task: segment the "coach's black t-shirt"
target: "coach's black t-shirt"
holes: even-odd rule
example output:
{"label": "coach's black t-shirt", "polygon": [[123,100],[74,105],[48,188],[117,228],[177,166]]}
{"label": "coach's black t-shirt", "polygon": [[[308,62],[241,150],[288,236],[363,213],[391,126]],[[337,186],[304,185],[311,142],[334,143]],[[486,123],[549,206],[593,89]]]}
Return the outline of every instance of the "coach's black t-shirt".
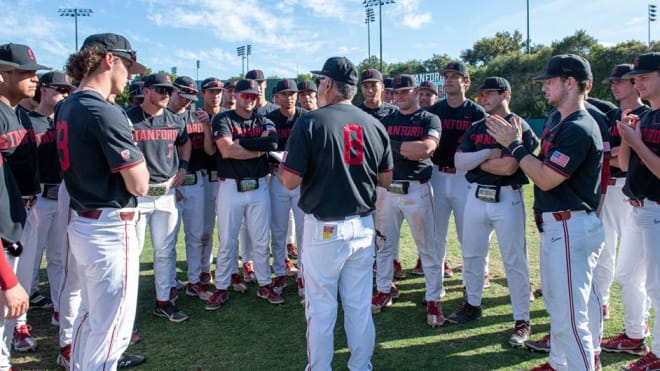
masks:
{"label": "coach's black t-shirt", "polygon": [[22,196],[31,196],[39,193],[41,189],[39,181],[38,164],[38,156],[36,140],[30,119],[26,110],[19,106],[15,110],[0,101],[0,152],[5,158],[6,164],[13,174]]}
{"label": "coach's black t-shirt", "polygon": [[435,104],[426,110],[436,115],[440,118],[443,133],[441,138],[439,147],[434,153],[432,158],[433,163],[441,167],[455,168],[454,156],[465,132],[473,123],[486,117],[487,115],[483,108],[468,98],[461,106],[454,108],[450,106],[445,98],[439,101]]}
{"label": "coach's black t-shirt", "polygon": [[387,103],[382,103],[379,107],[375,108],[369,108],[362,102],[358,107],[378,120],[382,122],[384,118],[393,113],[398,111],[398,107],[395,105]]}
{"label": "coach's black t-shirt", "polygon": [[[612,148],[620,147],[621,143],[621,139],[620,134],[618,130],[616,121],[621,119],[622,112],[620,108],[615,108],[617,109],[612,110],[607,114],[608,118],[609,130],[610,144]],[[626,172],[615,166],[611,166],[611,177],[616,178],[626,178]],[[640,117],[651,109],[647,105],[642,105],[630,112]]]}
{"label": "coach's black t-shirt", "polygon": [[393,180],[423,180],[428,179],[432,176],[433,166],[430,158],[422,160],[413,160],[407,159],[400,155],[397,149],[400,148],[402,142],[417,141],[429,139],[433,139],[438,144],[441,136],[441,127],[439,117],[421,109],[411,114],[404,114],[399,111],[396,111],[383,119],[382,122],[385,127],[391,142],[394,164]]}
{"label": "coach's black t-shirt", "polygon": [[377,177],[378,173],[392,171],[393,165],[392,155],[388,136],[382,124],[359,108],[349,104],[331,104],[315,111],[304,113],[296,123],[287,146],[287,153],[282,166],[287,170],[302,177],[300,201],[298,205],[307,214],[312,214],[319,218],[344,217],[370,212],[375,209]]}
{"label": "coach's black t-shirt", "polygon": [[39,161],[39,174],[41,183],[56,184],[61,183],[61,173],[60,166],[57,154],[56,139],[56,131],[53,119],[44,116],[33,110],[29,115],[35,134],[38,149]]}
{"label": "coach's black t-shirt", "polygon": [[560,115],[553,115],[553,120],[545,127],[541,140],[541,148],[537,158],[546,166],[564,176],[565,180],[553,189],[544,192],[535,185],[534,190],[535,197],[534,208],[536,213],[551,211],[578,210],[595,211],[599,203],[601,193],[600,188],[601,169],[603,161],[603,146],[599,128],[595,121],[586,110],[577,110],[560,122]]}
{"label": "coach's black t-shirt", "polygon": [[259,107],[255,107],[255,111],[257,115],[265,116],[272,112],[280,109],[280,106],[272,103],[271,102],[267,102],[264,106]]}
{"label": "coach's black t-shirt", "polygon": [[300,116],[304,111],[300,108],[296,106],[294,115],[292,117],[288,117],[283,114],[280,109],[269,113],[266,117],[273,122],[276,128],[278,139],[278,146],[277,151],[283,151],[286,149],[286,145],[287,141],[291,134],[292,129],[295,123]]}
{"label": "coach's black t-shirt", "polygon": [[55,118],[57,133],[57,149],[65,183],[71,198],[71,206],[74,210],[79,211],[101,208],[115,208],[134,207],[138,204],[136,198],[128,192],[120,171],[134,167],[144,161],[142,154],[133,141],[130,122],[124,111],[114,105],[108,103],[97,91],[85,90],[73,94],[56,106]]}
{"label": "coach's black t-shirt", "polygon": [[[640,199],[647,198],[653,201],[660,202],[660,179],[655,175],[650,170],[635,151],[631,149],[626,182],[623,188],[623,193],[631,199]],[[643,143],[657,156],[660,156],[660,110],[649,111],[642,116],[639,122]]]}
{"label": "coach's black t-shirt", "polygon": [[[214,141],[222,137],[229,137],[231,141],[239,140],[239,144],[248,150],[266,152],[276,150],[278,141],[275,127],[272,121],[263,116],[253,113],[250,118],[245,119],[232,110],[215,115],[212,121],[212,126]],[[223,158],[218,149],[218,159],[217,163],[218,177],[234,179],[259,178],[266,176],[269,172],[268,158],[267,154],[255,158],[242,160],[230,158]],[[268,132],[268,137],[262,137],[262,132]]]}
{"label": "coach's black t-shirt", "polygon": [[[487,132],[486,119],[482,119],[470,127],[466,132],[460,146],[457,151],[460,152],[476,152],[485,149],[499,148],[502,153],[502,157],[510,157],[512,156],[508,149],[498,144],[494,138]],[[496,185],[503,186],[525,184],[529,183],[528,178],[520,168],[513,174],[509,176],[505,176],[493,174],[486,171],[478,166],[466,173],[467,182],[485,185]],[[538,139],[528,124],[524,119],[520,118],[522,130],[522,142],[525,148],[532,154],[538,145]],[[514,117],[520,117],[512,113],[505,117],[506,120],[511,122]]]}
{"label": "coach's black t-shirt", "polygon": [[192,110],[186,108],[181,114],[174,113],[185,125],[185,129],[188,137],[191,142],[191,153],[188,168],[188,172],[194,172],[206,168],[206,155],[204,149],[204,133],[203,124],[197,119]]}

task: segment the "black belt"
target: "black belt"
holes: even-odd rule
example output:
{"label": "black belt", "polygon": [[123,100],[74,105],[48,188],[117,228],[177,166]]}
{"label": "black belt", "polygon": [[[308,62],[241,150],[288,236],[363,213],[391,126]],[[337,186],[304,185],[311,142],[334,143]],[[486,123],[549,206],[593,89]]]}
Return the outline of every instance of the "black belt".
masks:
{"label": "black belt", "polygon": [[[99,209],[91,209],[93,210],[79,211],[76,213],[81,217],[97,220],[99,219],[101,215],[103,210]],[[132,221],[136,215],[136,211],[127,211],[123,212],[119,212],[119,216],[120,220],[125,221]]]}
{"label": "black belt", "polygon": [[647,202],[652,203],[659,205],[660,205],[660,202],[646,199],[641,198],[643,199],[629,199],[628,201],[631,206],[636,207],[643,207],[645,203],[645,201],[649,201]]}
{"label": "black belt", "polygon": [[43,191],[41,195],[42,198],[44,198],[52,200],[58,200],[58,196],[59,188],[60,184],[48,184],[44,183],[43,186]]}
{"label": "black belt", "polygon": [[363,217],[369,216],[372,212],[364,212],[362,213],[340,217],[319,217],[315,215],[315,218],[319,220],[320,221],[328,222],[337,221],[343,221],[351,218],[356,216]]}

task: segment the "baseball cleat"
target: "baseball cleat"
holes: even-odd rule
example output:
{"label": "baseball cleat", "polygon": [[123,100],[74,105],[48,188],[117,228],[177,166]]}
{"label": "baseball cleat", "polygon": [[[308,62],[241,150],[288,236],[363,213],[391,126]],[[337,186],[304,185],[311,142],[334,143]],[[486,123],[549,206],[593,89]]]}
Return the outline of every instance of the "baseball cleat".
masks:
{"label": "baseball cleat", "polygon": [[286,271],[286,275],[290,277],[294,277],[298,275],[299,271],[291,261],[289,258],[287,258],[285,259]]}
{"label": "baseball cleat", "polygon": [[293,259],[298,257],[298,250],[295,244],[294,244],[291,243],[286,245],[287,253],[289,258]]}
{"label": "baseball cleat", "polygon": [[380,313],[383,307],[389,307],[393,305],[392,298],[393,300],[392,292],[386,293],[378,291],[372,298],[371,308],[372,314]]}
{"label": "baseball cleat", "polygon": [[544,337],[537,341],[529,340],[524,342],[525,347],[530,350],[538,352],[549,353],[551,346],[551,338],[549,333],[544,336]]}
{"label": "baseball cleat", "polygon": [[32,326],[28,324],[23,324],[15,327],[13,337],[11,343],[13,349],[18,352],[22,352],[35,351],[37,347],[37,341],[31,335]]}
{"label": "baseball cleat", "polygon": [[69,344],[64,347],[60,347],[60,352],[56,360],[57,365],[62,366],[66,371],[70,370],[71,347],[71,345]]}
{"label": "baseball cleat", "polygon": [[229,299],[228,295],[227,290],[223,290],[217,289],[207,301],[205,307],[205,311],[214,311],[220,308],[222,304],[224,304]]}
{"label": "baseball cleat", "polygon": [[406,274],[404,270],[402,268],[401,264],[399,260],[393,260],[393,277],[396,279],[402,279],[406,278]]}
{"label": "baseball cleat", "polygon": [[649,348],[646,345],[644,339],[633,339],[627,336],[624,331],[608,339],[604,339],[601,343],[601,348],[603,352],[616,353],[626,353],[638,356],[645,356],[649,352]]}
{"label": "baseball cleat", "polygon": [[281,295],[284,289],[287,285],[285,276],[278,276],[273,279],[272,288],[275,293],[279,295]]}
{"label": "baseball cleat", "polygon": [[547,362],[539,366],[533,368],[528,371],[555,371],[555,369]]}
{"label": "baseball cleat", "polygon": [[484,279],[483,288],[486,289],[490,287],[491,285],[488,274],[487,273],[484,277]]}
{"label": "baseball cleat", "polygon": [[212,279],[211,273],[209,272],[201,272],[199,276],[200,282],[204,284],[210,284]]}
{"label": "baseball cleat", "polygon": [[47,297],[43,295],[38,291],[37,291],[30,295],[30,300],[29,309],[48,309],[53,308],[53,304],[51,300]]}
{"label": "baseball cleat", "polygon": [[411,274],[419,276],[423,276],[424,274],[423,267],[421,262],[421,258],[417,258],[417,261],[415,267],[411,270]]}
{"label": "baseball cleat", "polygon": [[256,280],[256,277],[254,272],[253,265],[251,261],[246,261],[248,262],[243,263],[243,278],[246,283],[252,282]]}
{"label": "baseball cleat", "polygon": [[145,356],[139,355],[132,355],[124,353],[125,354],[122,354],[118,362],[118,368],[128,368],[132,367],[137,366],[145,362],[146,360]]}
{"label": "baseball cleat", "polygon": [[51,325],[55,327],[59,327],[59,312],[53,312],[53,313],[51,317],[51,322],[50,320]]}
{"label": "baseball cleat", "polygon": [[152,313],[156,316],[166,318],[172,322],[179,323],[184,321],[188,319],[188,315],[184,312],[180,310],[170,301],[166,301],[164,305],[157,305]]}
{"label": "baseball cleat", "polygon": [[206,301],[211,297],[212,293],[208,290],[207,285],[200,282],[196,283],[187,283],[185,292],[187,296],[191,296],[200,298],[202,300]]}
{"label": "baseball cleat", "polygon": [[178,290],[183,290],[186,286],[186,284],[182,281],[178,279],[176,279],[176,284],[175,288]]}
{"label": "baseball cleat", "polygon": [[298,296],[302,298],[304,298],[305,297],[304,282],[301,276],[296,280],[297,282]]}
{"label": "baseball cleat", "polygon": [[447,319],[448,322],[456,324],[460,324],[465,323],[479,319],[482,315],[482,308],[479,306],[473,306],[465,302],[461,308],[456,312],[449,316]]}
{"label": "baseball cleat", "polygon": [[621,367],[621,370],[626,371],[645,371],[660,370],[660,359],[652,352],[648,352],[646,355],[636,361],[629,364]]}
{"label": "baseball cleat", "polygon": [[453,277],[453,270],[449,267],[447,262],[445,260],[444,265],[443,274],[444,278],[449,278]]}
{"label": "baseball cleat", "polygon": [[235,273],[231,275],[231,287],[233,291],[242,293],[247,292],[248,288],[246,284],[241,278],[239,274]]}
{"label": "baseball cleat", "polygon": [[273,289],[272,284],[270,285],[260,286],[257,292],[257,296],[268,301],[269,303],[274,304],[281,304],[285,302],[282,296],[276,293]]}
{"label": "baseball cleat", "polygon": [[439,327],[443,325],[445,321],[444,315],[442,313],[441,307],[439,302],[433,301],[427,301],[427,324],[433,328]]}
{"label": "baseball cleat", "polygon": [[529,321],[521,320],[517,320],[515,323],[514,329],[509,339],[509,344],[514,347],[523,347],[526,341],[528,341],[531,334],[531,326]]}

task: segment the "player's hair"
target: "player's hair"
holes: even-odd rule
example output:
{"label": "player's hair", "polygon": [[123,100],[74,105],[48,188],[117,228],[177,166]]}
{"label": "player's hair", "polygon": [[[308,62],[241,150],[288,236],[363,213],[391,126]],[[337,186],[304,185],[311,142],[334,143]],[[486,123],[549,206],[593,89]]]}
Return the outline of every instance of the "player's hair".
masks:
{"label": "player's hair", "polygon": [[107,52],[103,47],[95,45],[83,49],[76,53],[70,55],[68,59],[66,67],[67,73],[72,79],[78,83],[88,76],[98,68]]}
{"label": "player's hair", "polygon": [[[578,94],[583,95],[587,92],[587,87],[591,82],[588,80],[584,80],[580,81],[576,79],[578,90]],[[565,82],[568,78],[568,76],[560,76],[560,81]]]}
{"label": "player's hair", "polygon": [[357,86],[334,80],[333,79],[333,84],[335,88],[336,94],[335,96],[343,99],[352,100],[357,93]]}

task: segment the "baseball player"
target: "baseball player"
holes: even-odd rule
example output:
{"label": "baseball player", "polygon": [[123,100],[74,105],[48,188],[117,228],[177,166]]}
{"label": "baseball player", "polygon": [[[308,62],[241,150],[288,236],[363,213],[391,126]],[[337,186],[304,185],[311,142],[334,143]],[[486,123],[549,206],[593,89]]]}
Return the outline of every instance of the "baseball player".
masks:
{"label": "baseball player", "polygon": [[515,120],[513,125],[497,115],[487,118],[488,133],[510,152],[524,172],[535,184],[535,219],[541,235],[541,274],[544,302],[550,317],[550,330],[552,342],[549,361],[533,370],[592,370],[601,368],[599,355],[595,353],[598,343],[594,344],[602,325],[602,313],[598,293],[592,286],[592,276],[604,237],[602,224],[596,213],[600,196],[599,184],[603,155],[603,145],[599,129],[595,121],[583,107],[586,87],[592,76],[588,62],[583,57],[568,54],[553,56],[548,62],[545,73],[534,78],[543,81],[543,91],[550,104],[557,108],[558,117],[545,129],[538,158],[532,155],[523,144],[522,129]]}
{"label": "baseball player", "polygon": [[237,101],[236,109],[216,115],[212,121],[213,136],[221,157],[218,163],[218,173],[219,185],[217,198],[218,232],[220,243],[217,260],[215,283],[217,290],[206,303],[205,310],[218,310],[222,304],[228,300],[227,290],[231,282],[231,275],[234,271],[238,255],[237,241],[240,227],[243,222],[248,226],[247,230],[253,249],[256,276],[259,286],[257,296],[266,300],[273,304],[280,304],[285,301],[273,288],[270,272],[268,248],[271,213],[266,177],[270,171],[266,152],[277,149],[277,132],[271,121],[255,112],[255,106],[259,93],[256,80],[239,80],[236,86]]}
{"label": "baseball player", "polygon": [[[466,299],[462,307],[448,318],[449,323],[464,323],[481,317],[481,300],[488,253],[489,242],[492,231],[496,232],[507,278],[511,299],[515,324],[508,343],[515,347],[523,346],[528,339],[531,332],[530,319],[530,301],[529,266],[525,238],[526,230],[525,225],[526,221],[522,185],[529,182],[527,178],[512,155],[488,134],[485,120],[481,120],[468,128],[455,155],[455,162],[457,169],[466,170],[466,178],[470,184],[464,214],[462,254]],[[509,82],[501,77],[487,77],[478,88],[480,104],[489,115],[496,115],[509,122],[519,121],[522,131],[522,143],[530,153],[536,149],[538,140],[527,123],[518,116],[510,111],[511,88]]]}
{"label": "baseball player", "polygon": [[314,82],[310,80],[304,80],[299,82],[297,86],[298,90],[297,101],[300,106],[307,111],[313,111],[318,109],[317,96],[317,88]]}
{"label": "baseball player", "polygon": [[[660,236],[660,172],[660,130],[660,52],[640,54],[635,60],[632,70],[625,74],[623,78],[632,78],[641,99],[650,102],[650,110],[641,117],[633,114],[628,110],[624,111],[621,120],[617,122],[617,130],[621,137],[621,142],[618,153],[618,163],[622,171],[627,171],[626,181],[622,192],[633,207],[629,221],[622,232],[622,243],[621,252],[634,247],[637,258],[637,269],[644,271],[641,281],[634,282],[639,286],[644,285],[654,308],[660,308],[660,296],[657,288],[660,286],[660,256],[657,250],[657,242]],[[631,371],[660,369],[660,327],[657,322],[659,314],[656,309],[655,323],[652,331],[654,340],[650,352],[638,360],[629,364],[621,369]],[[626,321],[626,334],[628,331],[628,321]]]}
{"label": "baseball player", "polygon": [[465,64],[458,62],[449,62],[442,71],[445,81],[446,97],[427,109],[430,112],[438,116],[442,124],[443,132],[438,149],[432,157],[433,162],[437,167],[431,179],[434,191],[435,222],[438,247],[443,254],[444,277],[451,277],[453,273],[444,258],[447,244],[449,219],[453,211],[458,240],[462,247],[464,209],[468,191],[468,184],[465,178],[465,171],[455,169],[454,155],[466,130],[475,122],[484,118],[486,114],[483,108],[465,96],[470,84],[469,70]]}
{"label": "baseball player", "polygon": [[392,87],[393,79],[394,78],[384,78],[383,81],[383,89],[381,93],[381,101],[385,103],[394,105],[395,101]]}
{"label": "baseball player", "polygon": [[[64,181],[71,200],[72,214],[68,229],[69,247],[75,259],[82,289],[81,309],[76,319],[71,358],[71,369],[116,369],[120,357],[128,345],[136,309],[140,251],[135,225],[138,218],[137,197],[147,194],[149,174],[142,154],[134,143],[128,118],[121,109],[106,102],[107,95],[121,93],[131,73],[142,73],[147,69],[136,61],[136,55],[127,39],[119,35],[107,33],[92,35],[85,39],[80,52],[70,55],[66,73],[80,83],[78,90],[56,107],[57,148]],[[92,71],[86,66],[96,66]]]}
{"label": "baseball player", "polygon": [[390,184],[393,164],[388,136],[377,120],[352,105],[351,101],[357,92],[358,72],[353,63],[343,57],[333,57],[326,61],[321,71],[311,71],[319,76],[318,93],[320,109],[302,115],[295,126],[287,147],[287,154],[279,173],[282,182],[289,190],[301,186],[300,206],[305,214],[303,233],[302,265],[305,284],[305,313],[307,321],[307,347],[308,363],[305,370],[330,370],[333,356],[333,332],[337,311],[337,291],[341,298],[346,323],[351,325],[345,327],[350,355],[347,367],[352,370],[370,370],[375,340],[375,332],[369,305],[371,288],[375,230],[372,214],[375,208],[376,184],[386,188]]}
{"label": "baseball player", "polygon": [[[632,245],[621,235],[628,230],[633,208],[626,200],[623,190],[626,178],[626,172],[622,170],[622,166],[617,155],[622,140],[615,122],[620,119],[623,111],[630,110],[630,114],[641,117],[649,111],[649,107],[643,104],[636,89],[634,80],[622,77],[635,67],[631,64],[621,64],[614,67],[610,77],[603,82],[609,83],[615,99],[620,102],[620,107],[610,112],[610,139],[612,147],[612,158],[610,159],[611,177],[608,181],[608,188],[601,214],[605,230],[605,244],[594,272],[594,279],[599,285],[603,298],[604,316],[608,315],[610,287],[615,275],[620,287],[623,307],[624,331],[609,339],[603,339],[601,347],[604,352],[624,352],[642,356],[649,350],[644,342],[649,303],[645,285],[639,284],[646,281],[647,272],[639,267],[639,244]],[[618,258],[616,251],[618,241],[620,244]]]}
{"label": "baseball player", "polygon": [[131,107],[135,107],[141,105],[144,100],[144,96],[143,92],[144,82],[142,81],[138,80],[132,82],[129,86],[129,103]]}
{"label": "baseball player", "polygon": [[147,76],[144,82],[144,101],[142,105],[130,109],[126,112],[133,125],[133,135],[138,147],[144,156],[150,176],[148,193],[138,199],[138,206],[141,216],[137,224],[138,242],[140,247],[144,245],[146,228],[149,225],[153,250],[154,277],[156,289],[156,306],[153,312],[155,316],[163,317],[173,322],[184,322],[188,317],[185,313],[177,308],[174,302],[177,296],[172,275],[175,270],[176,259],[175,248],[177,234],[178,216],[175,201],[175,189],[182,184],[189,165],[191,146],[184,122],[170,110],[165,109],[175,88],[167,75],[160,73]]}
{"label": "baseball player", "polygon": [[419,103],[421,108],[426,109],[432,106],[437,103],[438,95],[438,90],[436,84],[432,81],[427,80],[420,83],[418,91],[419,91]]}
{"label": "baseball player", "polygon": [[267,87],[267,83],[266,79],[262,70],[256,69],[255,70],[251,70],[246,73],[245,78],[246,79],[256,80],[257,84],[259,93],[255,108],[255,112],[259,115],[264,116],[271,112],[276,110],[279,108],[277,105],[267,101],[265,96]]}
{"label": "baseball player", "polygon": [[394,266],[392,262],[397,254],[401,226],[404,218],[408,223],[419,254],[423,256],[426,284],[427,324],[432,327],[441,326],[445,320],[439,303],[442,286],[442,268],[440,251],[435,247],[435,226],[427,221],[433,220],[432,189],[429,181],[433,170],[430,157],[437,147],[440,139],[441,129],[440,121],[436,116],[421,109],[418,102],[415,76],[403,74],[395,77],[393,83],[394,96],[399,110],[381,120],[390,138],[394,162],[393,180],[388,188],[379,187],[376,206],[375,223],[384,238],[378,240],[380,245],[377,254],[377,263],[378,269],[376,275],[377,293],[372,297],[371,313],[379,313],[383,307],[392,305],[392,300],[400,295],[392,280]]}
{"label": "baseball player", "polygon": [[231,110],[235,109],[236,101],[235,89],[237,80],[229,80],[224,84],[222,92],[222,99],[221,106],[223,110]]}

